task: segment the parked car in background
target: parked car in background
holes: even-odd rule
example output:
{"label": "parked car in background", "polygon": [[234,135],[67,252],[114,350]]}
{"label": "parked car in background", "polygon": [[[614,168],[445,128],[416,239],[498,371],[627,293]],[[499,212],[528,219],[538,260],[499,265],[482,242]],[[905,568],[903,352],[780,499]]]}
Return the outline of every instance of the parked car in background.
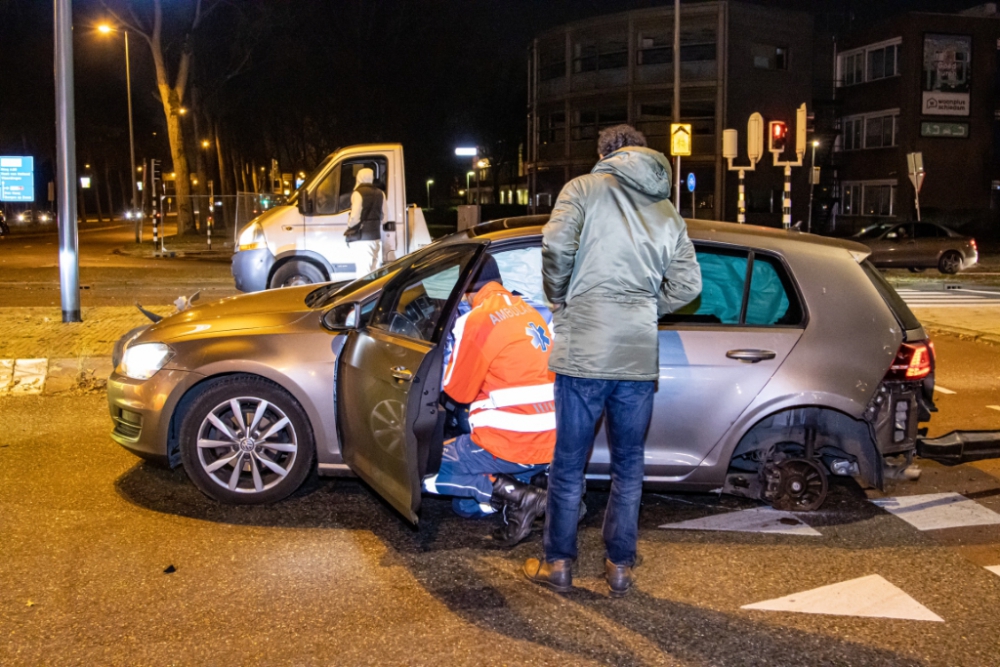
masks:
{"label": "parked car in background", "polygon": [[940,225],[924,222],[906,222],[873,225],[864,229],[853,236],[853,240],[865,244],[872,250],[871,261],[877,268],[906,268],[916,272],[929,268],[936,268],[943,274],[954,274],[972,267],[978,262],[978,252],[975,240]]}
{"label": "parked car in background", "polygon": [[6,216],[2,210],[0,210],[0,236],[9,234],[10,230],[6,220]]}
{"label": "parked car in background", "polygon": [[17,214],[16,217],[17,222],[21,224],[38,224],[51,222],[55,217],[48,211],[28,209]]}

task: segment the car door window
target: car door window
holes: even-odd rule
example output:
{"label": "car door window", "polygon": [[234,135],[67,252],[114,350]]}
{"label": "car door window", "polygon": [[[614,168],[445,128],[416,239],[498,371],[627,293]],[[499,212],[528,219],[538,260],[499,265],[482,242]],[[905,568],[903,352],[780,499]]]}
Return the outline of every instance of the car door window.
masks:
{"label": "car door window", "polygon": [[349,210],[351,206],[351,196],[356,185],[357,174],[362,169],[367,168],[373,170],[374,180],[373,184],[385,192],[387,185],[387,161],[385,157],[379,156],[367,156],[348,160],[341,164],[339,168],[340,175],[339,182],[338,212]]}
{"label": "car door window", "polygon": [[[803,310],[787,270],[777,257],[747,250],[696,245],[696,253],[702,274],[702,293],[697,299],[677,312],[660,318],[660,324],[685,324],[755,326],[799,326],[804,320]],[[747,286],[748,265],[750,282]]]}
{"label": "car door window", "polygon": [[740,320],[746,282],[749,251],[711,247],[700,247],[696,246],[696,256],[701,269],[702,279],[702,293],[694,301],[675,313],[661,317],[661,323],[738,324]]}
{"label": "car door window", "polygon": [[387,287],[371,319],[371,327],[418,340],[437,342],[439,335],[439,326],[449,301],[455,293],[478,249],[467,245],[443,249],[416,262],[402,275]]}
{"label": "car door window", "polygon": [[511,291],[516,292],[536,304],[549,305],[545,297],[542,280],[542,259],[540,246],[531,246],[490,253],[496,261],[504,287]]}
{"label": "car door window", "polygon": [[942,229],[934,225],[926,223],[918,223],[914,225],[914,237],[918,239],[929,239],[943,237],[946,235]]}

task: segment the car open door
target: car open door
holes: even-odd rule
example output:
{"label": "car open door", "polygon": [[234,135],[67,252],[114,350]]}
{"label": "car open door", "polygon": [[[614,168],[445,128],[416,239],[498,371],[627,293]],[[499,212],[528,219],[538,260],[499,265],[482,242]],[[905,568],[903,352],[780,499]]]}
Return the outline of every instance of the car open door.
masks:
{"label": "car open door", "polygon": [[443,417],[439,404],[441,386],[444,331],[485,246],[480,243],[449,245],[418,257],[386,285],[367,327],[350,333],[340,357],[337,386],[337,411],[344,459],[351,469],[411,522],[416,523],[420,504],[421,480],[443,435]]}

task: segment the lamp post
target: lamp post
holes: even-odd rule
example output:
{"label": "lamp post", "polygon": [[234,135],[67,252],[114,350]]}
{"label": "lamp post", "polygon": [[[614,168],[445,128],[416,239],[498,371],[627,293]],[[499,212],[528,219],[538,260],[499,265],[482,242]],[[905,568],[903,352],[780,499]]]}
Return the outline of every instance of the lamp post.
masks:
{"label": "lamp post", "polygon": [[466,198],[468,203],[471,198],[471,193],[470,178],[476,173],[473,171],[469,171],[467,174]]}
{"label": "lamp post", "polygon": [[476,164],[477,169],[476,172],[476,180],[477,184],[476,193],[477,204],[482,205],[481,190],[481,171],[489,166],[489,159],[480,159]]}
{"label": "lamp post", "polygon": [[[142,215],[137,214],[137,206],[138,196],[137,191],[134,140],[134,132],[131,87],[128,31],[123,29],[124,38],[126,73],[130,153],[130,181],[132,198],[131,205],[131,214],[136,218],[136,242],[141,242]],[[107,24],[103,24],[97,27],[102,34],[108,34],[118,31]]]}
{"label": "lamp post", "polygon": [[60,290],[62,317],[64,323],[81,322],[77,213],[76,198],[76,162],[75,121],[71,0],[54,0],[54,62],[55,76],[56,166],[59,257]]}
{"label": "lamp post", "polygon": [[431,207],[431,195],[430,191],[431,187],[434,183],[434,179],[427,179],[426,183],[427,195],[427,208],[430,209]]}
{"label": "lamp post", "polygon": [[814,187],[816,183],[815,164],[815,157],[816,149],[819,144],[819,140],[814,140],[811,142],[812,148],[811,154],[810,175],[809,173],[810,186],[809,207],[807,217],[807,232],[811,234],[811,225],[813,210]]}

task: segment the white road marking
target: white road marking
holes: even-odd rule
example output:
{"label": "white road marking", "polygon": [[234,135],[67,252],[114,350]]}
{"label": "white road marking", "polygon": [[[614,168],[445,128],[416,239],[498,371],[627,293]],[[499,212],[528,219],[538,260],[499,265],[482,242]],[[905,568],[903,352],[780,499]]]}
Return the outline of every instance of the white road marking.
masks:
{"label": "white road marking", "polygon": [[761,507],[715,515],[659,526],[666,529],[716,531],[784,534],[793,535],[822,536],[820,533],[797,518],[795,514],[766,507]]}
{"label": "white road marking", "polygon": [[944,394],[951,395],[957,394],[956,392],[936,384],[934,390]]}
{"label": "white road marking", "polygon": [[993,511],[957,493],[939,493],[896,497],[873,500],[871,502],[908,523],[921,531],[935,530],[967,526],[1000,524],[1000,514]]}
{"label": "white road marking", "polygon": [[41,394],[47,373],[48,359],[41,359],[19,359],[15,361],[13,372],[13,382],[8,392],[12,395]]}
{"label": "white road marking", "polygon": [[911,307],[946,307],[969,306],[1000,306],[1000,292],[961,289],[941,291],[930,291],[911,289],[898,289],[897,292],[904,301]]}
{"label": "white road marking", "polygon": [[900,589],[879,575],[871,575],[817,588],[774,599],[743,606],[742,609],[863,617],[904,619],[911,620],[944,622],[944,620]]}
{"label": "white road marking", "polygon": [[14,359],[0,359],[0,395],[6,394],[13,377]]}
{"label": "white road marking", "polygon": [[999,576],[1000,576],[1000,565],[996,565],[992,566],[986,566],[985,569]]}

